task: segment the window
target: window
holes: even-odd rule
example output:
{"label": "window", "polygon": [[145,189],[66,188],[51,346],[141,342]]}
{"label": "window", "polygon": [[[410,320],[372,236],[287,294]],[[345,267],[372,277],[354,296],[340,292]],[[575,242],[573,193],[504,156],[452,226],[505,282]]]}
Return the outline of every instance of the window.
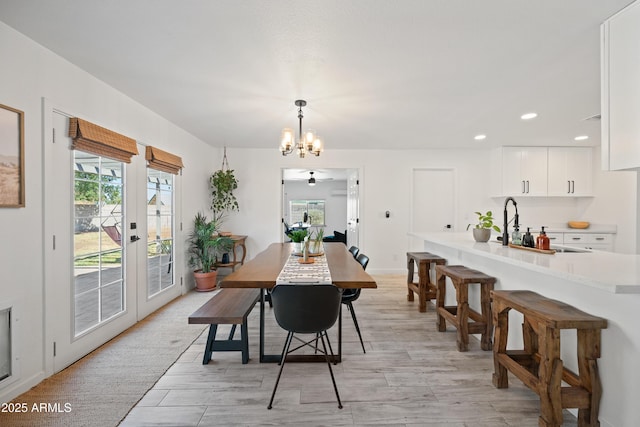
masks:
{"label": "window", "polygon": [[[292,200],[290,203],[290,219],[292,223],[308,223],[314,226],[325,226],[325,200]],[[305,221],[305,214],[307,214],[307,221]]]}
{"label": "window", "polygon": [[149,298],[174,284],[172,270],[173,256],[174,186],[174,174],[148,168],[147,173],[147,261],[147,291]]}
{"label": "window", "polygon": [[122,178],[123,166],[122,162],[95,155],[74,149],[74,204],[75,208],[74,261],[75,337],[124,311],[124,280],[122,234],[121,226],[123,222],[122,201],[124,190],[124,183]]}

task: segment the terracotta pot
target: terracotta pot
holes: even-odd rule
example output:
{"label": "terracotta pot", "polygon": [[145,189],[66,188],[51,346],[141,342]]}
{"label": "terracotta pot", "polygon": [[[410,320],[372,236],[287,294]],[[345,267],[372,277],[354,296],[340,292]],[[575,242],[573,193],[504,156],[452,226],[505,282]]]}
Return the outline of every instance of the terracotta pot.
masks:
{"label": "terracotta pot", "polygon": [[473,231],[473,236],[476,242],[488,242],[491,236],[491,229],[474,228]]}
{"label": "terracotta pot", "polygon": [[216,289],[217,285],[217,271],[212,271],[207,273],[203,273],[199,270],[194,271],[194,275],[196,286],[196,291],[203,292],[208,292]]}

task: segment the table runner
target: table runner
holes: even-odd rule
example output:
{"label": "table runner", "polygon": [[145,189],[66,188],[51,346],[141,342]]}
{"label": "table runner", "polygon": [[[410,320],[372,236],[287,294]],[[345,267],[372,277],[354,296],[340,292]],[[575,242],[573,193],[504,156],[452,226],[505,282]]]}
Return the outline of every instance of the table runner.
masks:
{"label": "table runner", "polygon": [[281,284],[303,283],[324,284],[332,284],[331,276],[326,257],[325,255],[312,257],[314,261],[312,264],[303,264],[298,261],[302,258],[291,253],[288,259],[276,280],[276,285]]}

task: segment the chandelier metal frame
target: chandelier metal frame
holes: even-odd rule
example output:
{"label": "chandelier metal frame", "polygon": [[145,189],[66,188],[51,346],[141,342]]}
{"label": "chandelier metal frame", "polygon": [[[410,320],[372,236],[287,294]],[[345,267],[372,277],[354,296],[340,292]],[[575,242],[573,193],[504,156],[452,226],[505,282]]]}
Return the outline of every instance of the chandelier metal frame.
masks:
{"label": "chandelier metal frame", "polygon": [[296,100],[295,104],[298,108],[299,131],[297,143],[294,140],[294,133],[292,129],[288,128],[283,129],[280,150],[283,157],[297,151],[299,158],[304,158],[307,152],[318,157],[323,150],[323,145],[321,139],[311,130],[307,130],[303,135],[302,128],[302,122],[303,116],[302,107],[306,106],[307,102],[304,100]]}

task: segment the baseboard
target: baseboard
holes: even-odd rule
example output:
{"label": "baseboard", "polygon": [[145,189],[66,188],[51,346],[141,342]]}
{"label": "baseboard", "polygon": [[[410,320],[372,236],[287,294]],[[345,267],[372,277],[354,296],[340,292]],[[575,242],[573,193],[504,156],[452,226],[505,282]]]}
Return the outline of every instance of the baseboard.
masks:
{"label": "baseboard", "polygon": [[9,402],[24,393],[28,391],[32,388],[37,385],[41,382],[46,378],[44,371],[41,371],[28,378],[22,381],[15,382],[7,386],[8,387],[0,391],[0,403],[5,402]]}

